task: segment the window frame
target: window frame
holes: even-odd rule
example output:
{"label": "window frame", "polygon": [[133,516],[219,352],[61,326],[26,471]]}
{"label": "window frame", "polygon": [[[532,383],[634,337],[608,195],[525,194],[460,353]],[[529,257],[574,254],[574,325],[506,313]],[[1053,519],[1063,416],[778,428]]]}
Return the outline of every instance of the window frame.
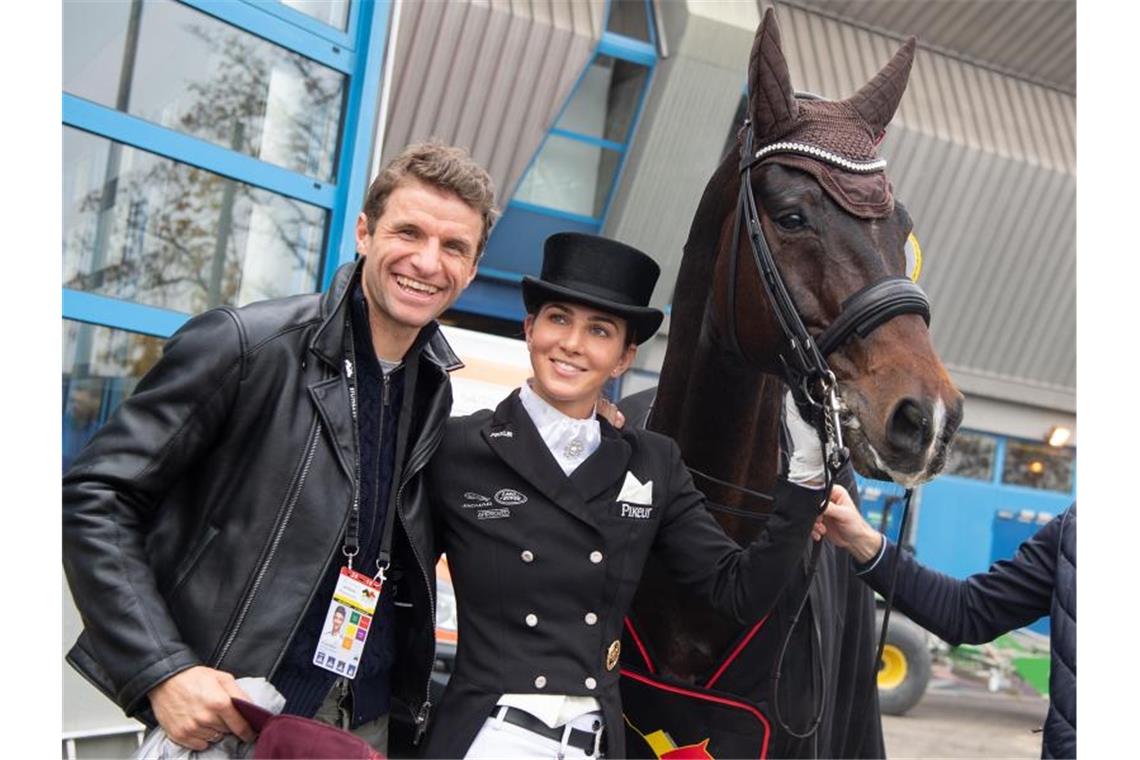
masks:
{"label": "window frame", "polygon": [[[618,142],[554,126],[549,129],[521,176],[518,184],[512,191],[512,197],[506,208],[514,208],[592,226],[595,233],[604,228],[629,155],[654,77],[658,60],[652,9],[646,0],[651,42],[645,42],[604,31],[596,47],[552,122],[557,125],[574,98],[587,74],[601,55],[643,66],[648,70],[639,92],[625,140]],[[514,195],[533,168],[552,135],[614,152],[617,156],[617,163],[598,215],[585,215],[531,202],[515,200]],[[612,3],[607,3],[607,25]]]}
{"label": "window frame", "polygon": [[[336,70],[346,76],[346,91],[342,111],[334,182],[319,180],[62,91],[62,124],[67,126],[310,204],[328,211],[322,260],[314,291],[325,289],[339,266],[355,259],[355,221],[366,191],[380,94],[380,86],[391,13],[391,0],[350,2],[347,32],[337,29],[273,0],[174,0],[239,29]],[[193,314],[63,288],[62,318],[167,338]]]}

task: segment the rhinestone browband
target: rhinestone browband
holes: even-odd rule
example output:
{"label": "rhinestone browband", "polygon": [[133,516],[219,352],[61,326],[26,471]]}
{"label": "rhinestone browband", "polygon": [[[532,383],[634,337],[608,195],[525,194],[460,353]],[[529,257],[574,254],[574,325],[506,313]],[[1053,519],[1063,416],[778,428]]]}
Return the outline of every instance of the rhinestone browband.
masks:
{"label": "rhinestone browband", "polygon": [[859,173],[868,173],[884,169],[887,163],[885,159],[881,158],[866,162],[854,162],[839,155],[809,144],[794,142],[777,142],[764,147],[755,152],[753,164],[757,160],[769,155],[779,153],[796,153],[827,162],[849,171]]}

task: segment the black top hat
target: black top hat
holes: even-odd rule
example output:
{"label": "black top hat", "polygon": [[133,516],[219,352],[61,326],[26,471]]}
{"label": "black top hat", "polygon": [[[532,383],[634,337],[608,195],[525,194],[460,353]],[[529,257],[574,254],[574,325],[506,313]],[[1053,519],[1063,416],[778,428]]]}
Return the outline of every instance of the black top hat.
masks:
{"label": "black top hat", "polygon": [[524,303],[529,314],[537,313],[543,304],[552,301],[565,301],[583,304],[626,319],[635,342],[643,343],[657,331],[663,319],[663,312],[647,306],[661,269],[652,258],[631,246],[603,237],[573,232],[560,232],[546,238],[541,277],[524,276],[522,286]]}

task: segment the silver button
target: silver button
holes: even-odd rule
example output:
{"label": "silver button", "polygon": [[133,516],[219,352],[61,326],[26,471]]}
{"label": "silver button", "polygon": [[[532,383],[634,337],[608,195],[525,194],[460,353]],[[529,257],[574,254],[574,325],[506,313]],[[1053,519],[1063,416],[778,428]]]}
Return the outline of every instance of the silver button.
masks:
{"label": "silver button", "polygon": [[584,682],[586,687],[592,690],[596,688],[597,684],[596,679],[592,677],[587,677]]}
{"label": "silver button", "polygon": [[590,561],[595,564],[597,564],[601,562],[603,558],[602,552],[595,550],[589,556]]}
{"label": "silver button", "polygon": [[534,555],[532,551],[528,550],[524,550],[520,555],[523,562],[527,563],[531,563],[534,559]]}
{"label": "silver button", "polygon": [[534,686],[539,689],[546,687],[547,680],[545,676],[540,675],[534,679]]}
{"label": "silver button", "polygon": [[597,615],[593,612],[589,612],[585,615],[584,619],[587,625],[595,625],[598,619]]}
{"label": "silver button", "polygon": [[538,617],[533,613],[531,613],[526,616],[525,620],[526,624],[530,627],[535,627],[538,623]]}

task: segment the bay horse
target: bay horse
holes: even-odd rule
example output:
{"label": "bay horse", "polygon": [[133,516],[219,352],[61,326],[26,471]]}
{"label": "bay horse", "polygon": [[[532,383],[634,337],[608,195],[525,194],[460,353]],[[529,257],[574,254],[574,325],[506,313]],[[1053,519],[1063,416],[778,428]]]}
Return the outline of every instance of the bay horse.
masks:
{"label": "bay horse", "polygon": [[[913,222],[893,194],[876,149],[905,89],[914,53],[914,39],[908,40],[871,82],[845,101],[798,97],[791,83],[774,14],[769,8],[757,31],[749,61],[747,122],[704,190],[686,243],[673,304],[669,338],[658,387],[622,400],[628,419],[675,438],[716,519],[738,543],[748,544],[763,530],[780,464],[781,412],[790,367],[796,363],[782,315],[774,307],[756,245],[765,245],[795,311],[833,376],[834,414],[853,466],[859,473],[912,487],[937,475],[962,415],[962,399],[932,347],[925,296],[909,279],[906,249]],[[816,563],[806,560],[766,619],[745,630],[677,587],[663,568],[650,561],[632,607],[622,648],[622,683],[629,756],[664,757],[768,756],[779,757],[883,757],[884,751],[877,698],[873,594],[851,573],[849,556],[823,542]],[[855,494],[850,466],[837,477]],[[895,300],[884,309],[875,298],[890,290]],[[752,198],[756,219],[746,212]]]}

